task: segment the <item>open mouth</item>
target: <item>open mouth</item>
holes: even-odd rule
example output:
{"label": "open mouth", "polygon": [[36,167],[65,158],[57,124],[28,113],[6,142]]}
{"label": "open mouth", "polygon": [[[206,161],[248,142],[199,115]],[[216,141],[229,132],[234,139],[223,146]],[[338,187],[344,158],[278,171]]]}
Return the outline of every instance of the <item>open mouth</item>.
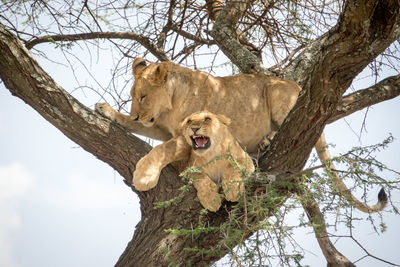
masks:
{"label": "open mouth", "polygon": [[206,149],[210,147],[210,138],[206,136],[191,136],[192,143],[193,147],[194,150],[201,149]]}

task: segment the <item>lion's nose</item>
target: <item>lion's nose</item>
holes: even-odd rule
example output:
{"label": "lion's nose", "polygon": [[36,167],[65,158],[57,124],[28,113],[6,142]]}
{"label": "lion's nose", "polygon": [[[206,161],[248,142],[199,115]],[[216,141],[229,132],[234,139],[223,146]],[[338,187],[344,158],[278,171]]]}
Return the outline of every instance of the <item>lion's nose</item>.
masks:
{"label": "lion's nose", "polygon": [[194,128],[191,128],[193,132],[194,133],[195,133],[201,128],[196,128],[198,127]]}

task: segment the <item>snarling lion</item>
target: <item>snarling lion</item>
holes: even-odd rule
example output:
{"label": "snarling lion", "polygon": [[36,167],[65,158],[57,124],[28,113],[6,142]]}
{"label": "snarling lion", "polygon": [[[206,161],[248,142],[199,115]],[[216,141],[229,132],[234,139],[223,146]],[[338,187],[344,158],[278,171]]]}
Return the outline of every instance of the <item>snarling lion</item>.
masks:
{"label": "snarling lion", "polygon": [[188,144],[192,147],[188,162],[188,166],[192,166],[201,167],[201,172],[189,174],[197,191],[197,195],[202,205],[209,210],[214,212],[218,210],[221,204],[221,198],[218,192],[218,184],[221,184],[225,197],[229,201],[234,202],[238,201],[240,194],[244,192],[244,183],[239,172],[239,167],[244,168],[249,173],[254,172],[254,166],[250,157],[242,148],[229,131],[228,127],[231,120],[222,115],[216,115],[207,111],[201,111],[188,116],[182,123],[182,134]]}
{"label": "snarling lion", "polygon": [[[249,153],[256,152],[260,143],[268,144],[268,140],[274,135],[294,105],[301,89],[295,82],[277,77],[260,74],[242,74],[224,77],[214,77],[208,73],[189,69],[170,62],[155,63],[147,64],[144,59],[138,58],[133,63],[133,73],[135,81],[131,91],[132,101],[131,114],[128,116],[115,111],[107,104],[97,104],[96,109],[104,115],[124,126],[132,132],[156,139],[165,141],[159,149],[153,150],[137,164],[135,173],[140,177],[134,177],[135,185],[137,190],[148,190],[156,186],[161,169],[169,163],[187,158],[191,148],[180,134],[180,122],[190,114],[206,109],[216,114],[222,114],[230,118],[232,122],[229,127],[230,132]],[[357,200],[351,193],[337,174],[335,180],[340,191],[357,209],[366,212],[374,212],[382,210],[386,205],[387,197],[382,189],[377,205],[369,206]],[[316,145],[321,161],[326,162],[329,158],[325,148],[326,144],[322,135]],[[175,151],[171,154],[153,153],[165,149],[169,151]],[[143,169],[143,165],[151,168]]]}

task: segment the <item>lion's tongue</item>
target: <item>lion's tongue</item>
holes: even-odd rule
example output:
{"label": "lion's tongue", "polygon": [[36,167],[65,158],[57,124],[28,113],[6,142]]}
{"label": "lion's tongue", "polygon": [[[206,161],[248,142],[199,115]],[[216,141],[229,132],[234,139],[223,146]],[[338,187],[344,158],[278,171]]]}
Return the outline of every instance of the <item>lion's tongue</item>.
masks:
{"label": "lion's tongue", "polygon": [[206,144],[208,140],[207,138],[203,137],[197,137],[195,138],[195,142],[198,148],[199,147],[204,147]]}

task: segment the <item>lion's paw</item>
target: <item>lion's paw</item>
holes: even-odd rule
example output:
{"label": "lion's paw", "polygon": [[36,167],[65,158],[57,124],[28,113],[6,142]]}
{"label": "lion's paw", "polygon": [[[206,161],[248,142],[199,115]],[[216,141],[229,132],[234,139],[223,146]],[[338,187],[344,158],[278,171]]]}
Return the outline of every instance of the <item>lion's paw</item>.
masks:
{"label": "lion's paw", "polygon": [[237,202],[239,198],[240,194],[244,192],[243,186],[240,181],[228,181],[222,184],[224,192],[225,198],[227,200],[231,202]]}
{"label": "lion's paw", "polygon": [[224,192],[225,196],[225,199],[231,202],[237,202],[239,198],[239,190],[236,189],[238,188],[231,188],[231,189],[227,191],[229,192]]}
{"label": "lion's paw", "polygon": [[105,103],[97,103],[95,106],[95,110],[104,116],[112,120],[116,119],[115,118],[114,114],[115,112],[114,110],[109,104]]}
{"label": "lion's paw", "polygon": [[266,136],[265,136],[259,145],[259,151],[265,151],[270,144],[271,144],[272,140],[276,134],[276,131],[272,131]]}
{"label": "lion's paw", "polygon": [[221,205],[221,196],[218,194],[212,194],[207,197],[203,198],[200,198],[200,201],[203,207],[204,207],[208,210],[214,212],[218,211]]}
{"label": "lion's paw", "polygon": [[133,184],[137,191],[145,191],[149,190],[153,188],[157,185],[160,173],[159,169],[154,167],[150,167],[145,169],[138,168],[136,169],[133,175]]}

